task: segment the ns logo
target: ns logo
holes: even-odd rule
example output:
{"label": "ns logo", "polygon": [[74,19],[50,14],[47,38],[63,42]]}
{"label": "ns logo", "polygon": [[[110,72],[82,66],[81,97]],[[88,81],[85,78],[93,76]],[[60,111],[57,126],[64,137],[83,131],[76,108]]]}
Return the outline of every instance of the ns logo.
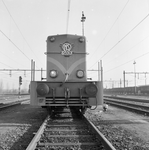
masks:
{"label": "ns logo", "polygon": [[71,56],[73,52],[71,51],[73,47],[73,45],[68,42],[64,42],[66,43],[60,44],[60,46],[62,49],[62,50],[61,54],[65,56],[66,57],[67,57]]}

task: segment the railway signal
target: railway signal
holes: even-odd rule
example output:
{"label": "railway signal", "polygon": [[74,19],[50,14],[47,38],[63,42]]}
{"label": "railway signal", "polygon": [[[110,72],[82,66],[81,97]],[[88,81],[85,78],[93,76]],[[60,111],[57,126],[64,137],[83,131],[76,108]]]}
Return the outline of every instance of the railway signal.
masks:
{"label": "railway signal", "polygon": [[19,85],[22,85],[22,78],[23,77],[19,76]]}
{"label": "railway signal", "polygon": [[18,93],[20,96],[20,92],[22,83],[22,78],[23,77],[19,76],[19,87],[18,91],[19,89]]}
{"label": "railway signal", "polygon": [[82,25],[82,34],[84,37],[84,23],[86,19],[85,15],[84,17],[84,12],[82,10],[82,15],[81,19]]}

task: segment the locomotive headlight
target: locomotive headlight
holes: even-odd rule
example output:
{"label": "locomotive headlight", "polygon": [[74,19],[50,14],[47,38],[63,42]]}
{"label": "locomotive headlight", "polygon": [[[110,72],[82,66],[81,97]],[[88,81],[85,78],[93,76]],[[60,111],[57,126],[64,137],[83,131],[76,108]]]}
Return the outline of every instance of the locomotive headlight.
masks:
{"label": "locomotive headlight", "polygon": [[77,77],[79,78],[83,78],[84,76],[84,71],[82,70],[78,70],[77,73]]}
{"label": "locomotive headlight", "polygon": [[50,77],[52,78],[56,78],[58,74],[56,70],[51,70],[50,73]]}
{"label": "locomotive headlight", "polygon": [[98,90],[96,85],[91,83],[92,84],[90,84],[85,87],[85,91],[87,95],[92,96],[96,96]]}

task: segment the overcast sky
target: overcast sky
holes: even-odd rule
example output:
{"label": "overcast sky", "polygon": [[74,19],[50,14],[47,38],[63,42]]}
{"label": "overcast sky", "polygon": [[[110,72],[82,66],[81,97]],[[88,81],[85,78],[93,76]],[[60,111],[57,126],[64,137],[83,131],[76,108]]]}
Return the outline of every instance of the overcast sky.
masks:
{"label": "overcast sky", "polygon": [[[68,27],[68,34],[73,34],[82,35],[81,15],[83,10],[86,17],[86,20],[84,26],[85,35],[87,39],[87,51],[89,54],[87,57],[87,69],[97,69],[98,60],[102,60],[104,72],[104,80],[106,80],[105,86],[109,87],[112,85],[109,80],[116,81],[123,80],[123,71],[130,72],[134,72],[134,66],[137,72],[149,72],[149,0],[68,0],[0,0],[0,69],[30,69],[31,58],[36,62],[36,69],[46,68],[46,57],[44,53],[46,50],[46,39],[48,35],[62,34],[66,34],[68,7],[68,2],[70,2],[70,9]],[[0,81],[3,81],[4,85],[10,88],[17,87],[18,85],[18,77],[23,76],[23,87],[27,87],[30,81],[30,72],[11,72],[11,77],[9,76],[10,72],[6,72],[0,71]],[[145,84],[145,76],[145,74],[137,76],[137,85]],[[126,74],[126,80],[129,80],[129,85],[134,85],[134,74]],[[88,77],[90,77],[94,80],[97,80],[97,72],[88,72]],[[36,76],[36,80],[40,80],[40,72]],[[146,77],[147,84],[149,84],[149,73]],[[115,82],[115,86],[118,86],[118,82]],[[136,62],[135,66],[132,62]]]}

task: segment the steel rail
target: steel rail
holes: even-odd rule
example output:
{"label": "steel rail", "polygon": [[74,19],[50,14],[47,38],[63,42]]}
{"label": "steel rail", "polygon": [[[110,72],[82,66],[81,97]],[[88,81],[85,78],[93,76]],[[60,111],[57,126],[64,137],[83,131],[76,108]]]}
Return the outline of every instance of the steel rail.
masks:
{"label": "steel rail", "polygon": [[6,108],[13,106],[19,105],[23,102],[28,101],[30,99],[27,99],[23,100],[17,101],[10,103],[8,103],[0,105],[0,110]]}
{"label": "steel rail", "polygon": [[[112,98],[104,98],[105,101],[118,103],[126,105],[138,107],[144,109],[148,109],[149,111],[149,104],[148,106],[144,105],[141,105],[141,103],[136,101],[132,101],[136,103],[133,103],[128,101],[116,100]],[[144,103],[143,102],[143,104],[144,104]]]}
{"label": "steel rail", "polygon": [[[88,146],[87,145],[91,146],[92,145],[96,145],[96,144],[91,142],[75,143],[50,143],[46,142],[44,143],[40,142],[40,137],[41,139],[43,132],[44,134],[44,131],[48,132],[49,131],[56,131],[52,129],[48,130],[45,128],[49,126],[53,126],[53,124],[47,125],[48,117],[47,117],[36,134],[31,142],[28,146],[26,150],[35,150],[37,145],[44,146],[67,146],[74,145],[76,146],[81,145],[79,146],[84,145]],[[92,122],[87,119],[84,115],[79,112],[79,116],[80,115],[82,119],[81,119],[89,128],[96,136],[101,142],[106,150],[116,150],[112,145],[104,136],[95,126]],[[63,135],[65,136],[61,135],[50,135],[47,137],[70,137],[68,138],[73,137],[81,137],[80,135]],[[55,125],[54,123],[54,127],[58,127],[62,126],[63,127],[67,126],[72,127],[70,126],[72,125],[66,125],[60,124],[62,125]],[[86,137],[90,137],[90,135],[82,135],[82,137]],[[69,130],[65,130],[66,131],[75,131],[73,130],[67,129]],[[63,130],[65,129],[62,129],[60,130],[57,131],[65,131]],[[72,126],[78,126],[73,124]],[[82,125],[78,125],[80,126],[84,126]],[[78,131],[78,130],[79,129],[75,130]],[[80,130],[81,132],[81,129]]]}
{"label": "steel rail", "polygon": [[141,113],[149,114],[149,110],[146,110],[143,108],[148,108],[149,109],[149,107],[145,106],[143,106],[136,104],[129,103],[116,100],[115,100],[104,98],[104,101],[108,104],[109,104],[121,107],[126,108],[128,109],[137,111]]}
{"label": "steel rail", "polygon": [[26,149],[27,150],[35,150],[39,140],[40,140],[41,136],[44,131],[44,130],[46,127],[47,122],[49,118],[49,116],[47,116],[47,117],[44,121],[42,125],[41,125],[39,129],[30,143]]}
{"label": "steel rail", "polygon": [[96,135],[101,141],[104,146],[105,149],[108,150],[116,150],[113,146],[105,137],[97,128],[96,126],[83,115],[83,117],[85,121],[86,123],[87,121],[87,123],[90,127],[92,131],[93,129],[93,131]]}
{"label": "steel rail", "polygon": [[140,98],[136,97],[129,97],[115,96],[110,96],[107,95],[103,97],[106,98],[111,98],[116,99],[129,101],[133,101],[134,102],[135,101],[136,102],[149,103],[149,100],[147,99]]}

